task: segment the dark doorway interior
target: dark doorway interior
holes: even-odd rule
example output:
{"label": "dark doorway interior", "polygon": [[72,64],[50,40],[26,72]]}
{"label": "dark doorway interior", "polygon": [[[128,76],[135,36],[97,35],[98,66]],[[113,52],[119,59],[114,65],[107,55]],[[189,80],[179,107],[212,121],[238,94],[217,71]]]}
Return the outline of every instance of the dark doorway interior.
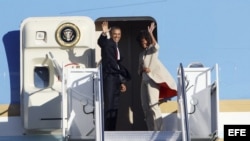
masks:
{"label": "dark doorway interior", "polygon": [[[147,27],[152,21],[156,21],[151,17],[106,17],[97,19],[95,23],[96,27],[96,31],[102,31],[101,25],[104,20],[109,21],[109,26],[119,26],[122,30],[122,37],[119,44],[120,52],[124,58],[122,62],[128,69],[131,74],[132,80],[127,83],[127,92],[122,95],[120,101],[119,115],[118,116],[117,130],[124,131],[132,130],[137,131],[147,130],[141,105],[140,96],[140,78],[137,72],[138,66],[138,60],[139,62],[138,55],[142,50],[136,41],[136,38],[140,30],[147,29]],[[157,39],[157,30],[155,30],[155,36]]]}

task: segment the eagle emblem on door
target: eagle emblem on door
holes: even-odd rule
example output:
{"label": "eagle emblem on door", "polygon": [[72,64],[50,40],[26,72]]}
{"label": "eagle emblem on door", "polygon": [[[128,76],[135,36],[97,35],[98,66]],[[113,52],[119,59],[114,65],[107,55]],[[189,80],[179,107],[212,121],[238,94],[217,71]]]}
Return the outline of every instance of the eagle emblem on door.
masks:
{"label": "eagle emblem on door", "polygon": [[75,24],[71,23],[65,23],[61,25],[57,28],[56,33],[56,40],[58,44],[62,47],[71,47],[75,46],[78,42],[80,38],[80,31],[79,29]]}

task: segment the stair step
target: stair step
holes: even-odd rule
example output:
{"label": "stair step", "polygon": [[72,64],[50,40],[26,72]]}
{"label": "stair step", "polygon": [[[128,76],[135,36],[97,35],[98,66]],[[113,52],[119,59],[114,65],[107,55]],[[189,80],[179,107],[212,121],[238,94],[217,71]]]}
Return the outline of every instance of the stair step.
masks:
{"label": "stair step", "polygon": [[181,131],[105,131],[104,136],[105,141],[180,141],[182,140],[182,136]]}

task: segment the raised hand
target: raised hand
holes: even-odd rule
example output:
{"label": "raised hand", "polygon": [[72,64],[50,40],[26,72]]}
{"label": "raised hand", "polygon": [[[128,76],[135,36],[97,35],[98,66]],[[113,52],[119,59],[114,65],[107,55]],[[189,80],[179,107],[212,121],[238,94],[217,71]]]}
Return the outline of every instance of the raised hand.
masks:
{"label": "raised hand", "polygon": [[103,33],[108,33],[109,32],[111,28],[108,27],[108,22],[106,21],[105,20],[102,24],[102,29]]}
{"label": "raised hand", "polygon": [[149,27],[148,25],[148,32],[151,33],[154,31],[155,27],[156,27],[154,22],[153,21],[150,25]]}

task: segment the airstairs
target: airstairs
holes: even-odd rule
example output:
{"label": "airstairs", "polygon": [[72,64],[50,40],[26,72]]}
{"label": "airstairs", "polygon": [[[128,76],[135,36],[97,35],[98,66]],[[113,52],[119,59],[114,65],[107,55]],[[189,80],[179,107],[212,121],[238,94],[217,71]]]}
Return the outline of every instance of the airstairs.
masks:
{"label": "airstairs", "polygon": [[[218,110],[217,99],[218,88],[216,87],[218,80],[217,76],[214,83],[208,82],[207,78],[214,69],[217,70],[217,65],[212,68],[197,68],[206,70],[199,71],[192,83],[191,83],[184,71],[188,73],[198,69],[192,67],[184,69],[181,63],[177,74],[178,78],[178,94],[177,98],[178,108],[178,122],[176,126],[177,130],[165,131],[103,131],[103,111],[102,98],[103,100],[102,91],[102,80],[100,68],[63,68],[63,83],[62,87],[63,91],[62,95],[63,103],[62,109],[63,117],[62,123],[64,140],[72,141],[77,140],[85,141],[89,140],[102,141],[157,141],[189,141],[194,140],[209,141],[216,140],[217,136],[217,114]],[[199,91],[197,87],[201,82],[199,77],[204,77],[202,81],[206,80],[206,84]],[[190,90],[192,90],[191,94],[187,95]]]}

